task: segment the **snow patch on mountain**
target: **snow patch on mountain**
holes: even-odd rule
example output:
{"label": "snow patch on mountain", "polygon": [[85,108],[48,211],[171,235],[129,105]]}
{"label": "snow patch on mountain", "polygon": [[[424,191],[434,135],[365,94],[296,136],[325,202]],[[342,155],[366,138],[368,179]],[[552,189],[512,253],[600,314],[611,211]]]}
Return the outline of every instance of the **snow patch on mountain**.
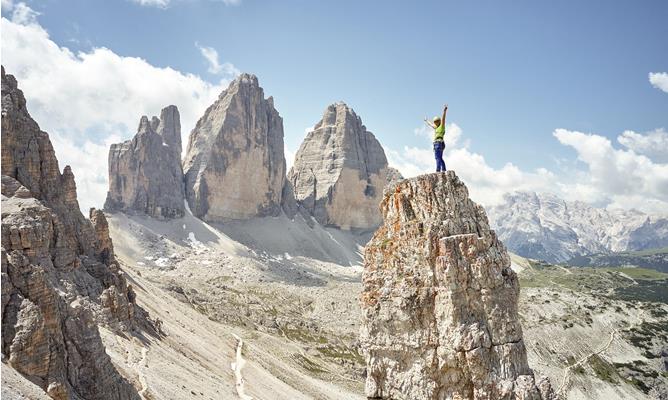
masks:
{"label": "snow patch on mountain", "polygon": [[636,210],[610,210],[593,207],[580,201],[566,201],[550,193],[516,192],[505,195],[503,203],[488,209],[490,222],[506,246],[512,251],[522,256],[553,262],[564,262],[577,255],[649,249],[668,246],[668,216],[652,216]]}

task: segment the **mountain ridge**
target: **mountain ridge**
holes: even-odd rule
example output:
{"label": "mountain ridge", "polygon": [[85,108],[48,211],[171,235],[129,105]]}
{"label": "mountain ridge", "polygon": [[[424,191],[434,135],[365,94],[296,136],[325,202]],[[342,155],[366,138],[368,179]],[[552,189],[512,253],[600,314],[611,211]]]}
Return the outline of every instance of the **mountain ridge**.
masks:
{"label": "mountain ridge", "polygon": [[668,216],[659,216],[649,215],[637,210],[627,210],[619,209],[609,210],[597,208],[580,201],[566,201],[553,194],[530,192],[515,192],[505,195],[503,203],[487,208],[490,222],[509,249],[521,256],[553,262],[563,262],[580,255],[658,248],[668,245]]}

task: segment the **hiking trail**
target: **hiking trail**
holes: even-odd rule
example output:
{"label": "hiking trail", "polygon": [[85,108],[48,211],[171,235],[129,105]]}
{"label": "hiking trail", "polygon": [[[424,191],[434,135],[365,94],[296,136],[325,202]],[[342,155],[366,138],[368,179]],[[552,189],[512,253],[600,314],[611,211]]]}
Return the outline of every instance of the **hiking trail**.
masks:
{"label": "hiking trail", "polygon": [[237,341],[236,353],[235,362],[231,363],[231,367],[234,372],[235,378],[235,385],[238,396],[243,400],[253,400],[253,398],[245,393],[244,384],[244,380],[242,374],[242,369],[244,366],[246,361],[243,358],[242,353],[243,341],[237,334],[232,334]]}

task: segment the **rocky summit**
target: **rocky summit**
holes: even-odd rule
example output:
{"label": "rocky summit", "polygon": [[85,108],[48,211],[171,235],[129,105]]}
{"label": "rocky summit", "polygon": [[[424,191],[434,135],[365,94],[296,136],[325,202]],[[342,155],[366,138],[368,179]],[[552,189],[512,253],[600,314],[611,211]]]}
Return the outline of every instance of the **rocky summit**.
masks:
{"label": "rocky summit", "polygon": [[308,134],[296,154],[294,164],[288,175],[288,179],[292,186],[296,200],[322,224],[348,229],[369,229],[378,227],[382,220],[378,207],[384,188],[389,181],[400,179],[400,173],[389,166],[383,148],[373,134],[366,129],[358,115],[344,103],[340,102],[328,106],[322,118]]}
{"label": "rocky summit", "polygon": [[186,197],[194,216],[213,222],[231,219],[247,219],[258,216],[276,215],[281,209],[286,169],[283,136],[283,121],[274,106],[272,97],[265,99],[263,90],[259,85],[257,76],[242,73],[205,112],[191,132],[184,164]]}
{"label": "rocky summit", "polygon": [[61,175],[53,147],[48,136],[30,116],[26,108],[26,101],[13,76],[6,74],[2,67],[2,351],[3,361],[44,390],[54,399],[139,399],[137,392],[116,370],[102,343],[97,324],[102,324],[115,331],[126,332],[134,328],[136,307],[132,289],[127,285],[114,256],[104,215],[93,210],[93,224],[79,212],[74,175],[68,166]]}
{"label": "rocky summit", "polygon": [[132,140],[112,145],[109,152],[109,189],[104,208],[108,211],[120,211],[143,214],[158,218],[175,218],[184,216],[184,193],[183,174],[181,164],[181,133],[179,112],[176,106],[172,105],[162,109],[160,118],[154,117],[150,120],[145,116],[141,117],[137,133]]}
{"label": "rocky summit", "polygon": [[516,274],[510,269],[510,260],[505,248],[490,228],[483,208],[470,200],[465,186],[452,171],[425,175],[402,181],[386,191],[381,204],[383,223],[366,248],[361,303],[363,318],[360,341],[367,362],[366,397],[373,399],[556,399],[547,379],[536,380],[529,366],[518,314],[519,283]]}

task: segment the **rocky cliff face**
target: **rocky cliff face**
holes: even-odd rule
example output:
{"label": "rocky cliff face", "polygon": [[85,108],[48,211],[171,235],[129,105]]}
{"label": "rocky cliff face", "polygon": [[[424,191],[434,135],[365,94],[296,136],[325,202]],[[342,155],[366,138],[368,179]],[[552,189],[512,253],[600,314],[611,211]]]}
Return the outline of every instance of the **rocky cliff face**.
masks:
{"label": "rocky cliff face", "polygon": [[228,219],[246,219],[258,216],[274,215],[280,212],[283,196],[286,168],[285,164],[282,119],[274,107],[272,98],[265,99],[263,91],[254,75],[242,74],[221,94],[216,102],[208,108],[190,135],[186,157],[184,161],[186,196],[193,214],[207,221],[222,221]]}
{"label": "rocky cliff face", "polygon": [[641,250],[668,246],[668,217],[653,217],[636,210],[611,210],[596,208],[581,202],[570,202],[548,193],[518,192],[505,196],[503,203],[489,209],[490,220],[500,237],[510,250],[522,256],[552,262],[564,262],[576,256],[589,254]]}
{"label": "rocky cliff face", "polygon": [[387,182],[401,178],[397,171],[389,168],[383,148],[371,132],[367,131],[361,120],[350,107],[343,103],[336,103],[327,107],[322,118],[309,133],[296,154],[294,165],[287,176],[293,188],[295,197],[301,206],[310,212],[320,224],[337,226],[346,229],[368,229],[378,227],[382,221],[378,206]]}
{"label": "rocky cliff face", "polygon": [[518,279],[510,267],[510,260],[504,247],[490,228],[483,208],[471,201],[465,186],[452,171],[430,174],[402,181],[386,192],[380,205],[384,221],[366,248],[361,301],[363,316],[361,343],[367,362],[366,396],[371,399],[554,399],[553,391],[546,380],[536,381],[529,367],[517,310],[519,290]]}
{"label": "rocky cliff face", "polygon": [[177,107],[172,105],[162,109],[160,118],[154,117],[150,120],[144,115],[140,120],[138,131],[134,138],[125,142],[111,145],[109,156],[109,189],[104,208],[109,211],[120,211],[144,214],[159,218],[169,218],[182,217],[184,213],[184,194],[183,173],[181,165],[181,133],[179,113]]}
{"label": "rocky cliff face", "polygon": [[61,175],[49,137],[27,113],[25,99],[13,76],[6,74],[3,66],[2,73],[2,353],[5,362],[42,388],[54,399],[139,399],[133,387],[116,371],[104,349],[97,327],[98,322],[116,330],[129,331],[134,325],[134,297],[116,263],[105,226],[104,215],[95,215],[95,227],[79,211],[73,174],[68,166]]}

